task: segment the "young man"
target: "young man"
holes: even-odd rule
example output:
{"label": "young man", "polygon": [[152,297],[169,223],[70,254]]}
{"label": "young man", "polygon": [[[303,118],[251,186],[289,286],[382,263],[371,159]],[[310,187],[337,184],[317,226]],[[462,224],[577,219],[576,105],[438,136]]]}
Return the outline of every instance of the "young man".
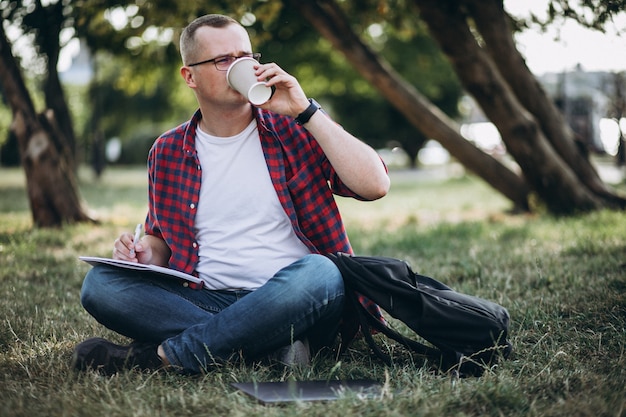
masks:
{"label": "young man", "polygon": [[194,20],[181,34],[182,77],[195,94],[200,107],[192,119],[159,137],[149,153],[149,210],[145,225],[146,234],[138,243],[126,232],[115,241],[113,255],[115,259],[165,266],[199,276],[204,281],[204,290],[194,290],[177,282],[137,272],[102,266],[93,267],[85,278],[80,299],[85,309],[103,325],[135,340],[130,346],[120,346],[100,338],[89,339],[75,347],[74,366],[79,369],[97,369],[110,374],[124,367],[155,368],[169,365],[190,373],[201,372],[214,363],[224,361],[237,353],[254,360],[286,346],[288,353],[300,355],[286,360],[307,362],[309,341],[314,352],[333,343],[343,311],[344,288],[338,268],[322,254],[352,251],[332,193],[371,201],[384,196],[390,187],[386,169],[375,151],[333,122],[313,100],[308,100],[297,80],[273,63],[257,65],[256,76],[275,90],[271,100],[257,108],[227,84],[226,71],[236,58],[254,56],[247,31],[236,21],[223,15],[207,15]]}

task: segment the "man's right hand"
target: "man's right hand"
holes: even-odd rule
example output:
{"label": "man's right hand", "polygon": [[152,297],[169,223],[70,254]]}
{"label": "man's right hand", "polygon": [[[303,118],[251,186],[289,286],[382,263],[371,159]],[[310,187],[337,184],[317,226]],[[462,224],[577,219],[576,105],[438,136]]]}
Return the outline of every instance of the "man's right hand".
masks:
{"label": "man's right hand", "polygon": [[[132,233],[124,232],[114,243],[114,247],[112,257],[115,259],[146,264],[150,264],[162,266],[167,266],[170,255],[170,250],[164,240],[158,237],[150,235],[145,235],[137,242],[133,242],[134,237]],[[134,249],[134,257],[131,251]]]}

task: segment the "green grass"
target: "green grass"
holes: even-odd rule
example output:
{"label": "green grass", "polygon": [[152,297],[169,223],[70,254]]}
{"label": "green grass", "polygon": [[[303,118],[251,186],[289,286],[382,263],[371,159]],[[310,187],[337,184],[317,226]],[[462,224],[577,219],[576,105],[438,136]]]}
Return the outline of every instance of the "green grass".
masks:
{"label": "green grass", "polygon": [[[56,230],[33,230],[21,172],[0,168],[0,415],[5,416],[309,416],[407,416],[626,416],[626,214],[607,211],[561,219],[544,216],[508,216],[508,202],[477,180],[465,177],[447,181],[417,181],[410,175],[394,173],[391,195],[374,203],[339,200],[354,248],[359,254],[391,256],[408,260],[416,271],[436,278],[461,291],[493,300],[507,307],[511,315],[511,339],[515,348],[514,357],[479,378],[456,381],[430,372],[420,359],[399,361],[393,368],[386,368],[371,356],[365,344],[356,342],[346,356],[336,360],[317,358],[309,369],[285,370],[262,365],[230,365],[205,375],[189,377],[170,373],[125,372],[108,378],[89,373],[76,375],[68,365],[74,344],[95,335],[126,341],[98,325],[79,305],[80,282],[90,266],[76,259],[81,254],[108,256],[116,236],[144,218],[146,207],[145,171],[141,169],[108,170],[100,182],[81,171],[81,193],[93,215],[102,222],[97,225],[75,225]],[[371,377],[384,383],[385,391],[380,399],[366,400],[350,397],[330,403],[303,403],[264,407],[231,388],[231,382],[326,379]]]}

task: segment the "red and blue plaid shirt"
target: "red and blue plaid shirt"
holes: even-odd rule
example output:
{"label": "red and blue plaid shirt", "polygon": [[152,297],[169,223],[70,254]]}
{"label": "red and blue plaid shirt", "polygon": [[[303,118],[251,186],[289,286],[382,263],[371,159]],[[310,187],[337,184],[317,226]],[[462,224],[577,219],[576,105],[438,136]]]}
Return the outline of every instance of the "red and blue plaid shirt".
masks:
{"label": "red and blue plaid shirt", "polygon": [[[353,253],[333,194],[361,199],[342,183],[317,142],[305,129],[295,123],[292,118],[255,108],[259,135],[270,176],[280,202],[289,218],[296,234],[312,253],[333,253],[340,252]],[[195,217],[199,199],[201,182],[201,168],[195,147],[196,130],[202,114],[198,111],[191,120],[161,135],[153,145],[148,158],[149,186],[149,210],[146,225],[146,233],[157,236],[165,240],[172,252],[168,267],[192,274],[198,262],[198,247],[195,234]]]}
{"label": "red and blue plaid shirt", "polygon": [[[332,194],[364,200],[343,184],[317,142],[306,129],[296,124],[293,118],[254,108],[261,143],[270,176],[280,202],[291,222],[293,229],[300,240],[314,253],[326,254],[340,252],[353,253],[337,206]],[[199,200],[201,183],[201,168],[195,148],[196,130],[202,116],[199,109],[190,120],[160,136],[151,148],[148,159],[149,191],[149,209],[146,222],[146,233],[162,238],[172,251],[168,267],[194,275],[199,259],[195,228],[195,218]],[[363,299],[365,305],[371,304]]]}

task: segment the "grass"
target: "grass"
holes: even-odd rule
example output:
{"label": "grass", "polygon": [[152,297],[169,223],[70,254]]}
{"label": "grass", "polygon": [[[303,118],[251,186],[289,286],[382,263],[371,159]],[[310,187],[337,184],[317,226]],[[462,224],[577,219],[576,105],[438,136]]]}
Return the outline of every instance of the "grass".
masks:
{"label": "grass", "polygon": [[[516,216],[505,214],[509,203],[478,180],[466,176],[446,181],[416,180],[414,175],[394,172],[392,192],[385,199],[370,203],[339,200],[354,248],[359,254],[391,256],[408,260],[416,271],[435,277],[458,290],[496,301],[508,308],[511,315],[511,339],[515,348],[515,356],[479,378],[455,381],[433,373],[419,360],[399,360],[393,368],[386,368],[371,355],[364,344],[358,343],[340,360],[316,359],[309,369],[285,370],[258,364],[248,365],[234,364],[204,375],[191,377],[168,373],[126,372],[107,378],[90,373],[77,374],[68,367],[73,345],[96,334],[122,342],[126,341],[97,324],[79,305],[81,281],[89,266],[76,259],[81,254],[108,256],[116,236],[144,218],[146,206],[144,169],[109,169],[99,182],[81,172],[81,193],[100,225],[72,225],[58,230],[33,230],[25,194],[23,176],[19,170],[0,169],[0,416],[348,416],[413,415],[430,416],[626,416],[626,220],[623,212],[604,211],[561,219],[548,216]],[[263,406],[231,388],[231,382],[328,379],[373,378],[383,382],[386,389],[379,399],[365,401],[351,396],[331,403],[296,403],[278,406]]]}

